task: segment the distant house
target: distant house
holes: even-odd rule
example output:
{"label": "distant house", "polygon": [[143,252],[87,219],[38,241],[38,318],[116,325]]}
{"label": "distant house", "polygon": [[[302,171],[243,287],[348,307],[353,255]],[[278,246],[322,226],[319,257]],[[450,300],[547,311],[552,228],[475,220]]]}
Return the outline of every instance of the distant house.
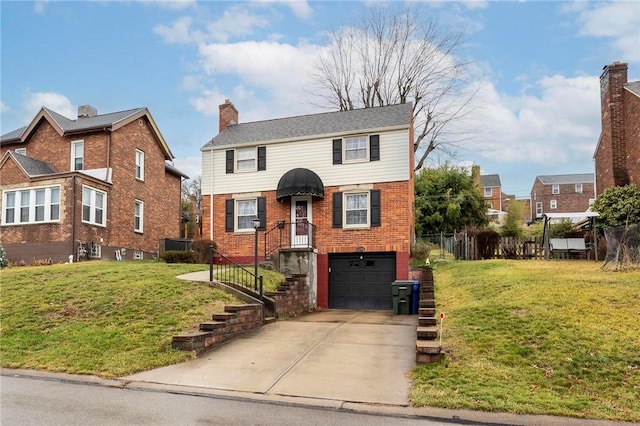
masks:
{"label": "distant house", "polygon": [[627,82],[627,63],[615,62],[606,66],[600,78],[601,96],[601,114],[602,128],[599,140],[594,153],[596,184],[596,189],[598,195],[609,187],[633,184],[640,186],[640,81],[632,82]]}
{"label": "distant house", "polygon": [[487,175],[480,175],[480,187],[485,201],[489,206],[490,209],[499,211],[503,211],[503,197],[502,188],[501,182],[499,174],[491,174]]}
{"label": "distant house", "polygon": [[587,211],[595,197],[594,186],[594,173],[586,173],[584,174],[572,174],[536,176],[531,192],[531,198],[532,218],[539,219],[546,213],[570,213],[583,212]]}
{"label": "distant house", "polygon": [[80,106],[77,119],[70,119],[43,107],[28,125],[0,137],[1,212],[1,241],[11,261],[30,264],[35,260],[51,260],[55,262],[93,258],[100,259],[138,259],[149,258],[157,254],[159,238],[179,238],[181,215],[180,187],[183,174],[169,163],[174,157],[146,107],[99,115],[92,106]]}
{"label": "distant house", "polygon": [[414,234],[414,195],[412,106],[407,104],[308,115],[245,123],[239,122],[237,109],[228,99],[220,107],[219,134],[202,147],[203,236],[214,240],[221,252],[239,262],[253,264],[254,258],[254,222],[257,227],[259,261],[277,254],[291,271],[306,273],[309,279],[311,306],[359,309],[392,309],[391,282],[397,279],[408,279],[410,250]]}

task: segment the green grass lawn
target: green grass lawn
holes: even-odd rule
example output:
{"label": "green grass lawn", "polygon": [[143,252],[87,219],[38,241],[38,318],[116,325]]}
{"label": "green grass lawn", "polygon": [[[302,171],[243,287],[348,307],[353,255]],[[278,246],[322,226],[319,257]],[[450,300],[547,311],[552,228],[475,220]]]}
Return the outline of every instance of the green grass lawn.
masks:
{"label": "green grass lawn", "polygon": [[640,421],[640,271],[615,272],[600,270],[601,263],[589,261],[492,260],[433,263],[436,288],[437,311],[446,313],[444,324],[443,345],[448,354],[443,362],[415,368],[411,400],[415,406],[431,406],[632,421]]}
{"label": "green grass lawn", "polygon": [[171,349],[172,335],[195,330],[199,322],[206,320],[215,312],[222,312],[225,304],[238,303],[232,296],[201,283],[178,280],[176,275],[205,269],[207,265],[168,264],[152,261],[120,262],[91,261],[64,265],[10,268],[0,271],[1,294],[0,311],[1,318],[0,349],[2,367],[38,369],[60,372],[90,374],[106,377],[115,377],[187,360],[192,355]]}

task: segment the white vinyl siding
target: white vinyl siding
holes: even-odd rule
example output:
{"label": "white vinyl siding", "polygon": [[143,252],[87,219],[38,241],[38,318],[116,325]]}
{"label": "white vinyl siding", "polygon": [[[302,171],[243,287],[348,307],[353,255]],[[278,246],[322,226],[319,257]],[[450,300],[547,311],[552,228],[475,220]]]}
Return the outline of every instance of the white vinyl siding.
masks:
{"label": "white vinyl siding", "polygon": [[[410,163],[411,148],[407,129],[386,132],[372,131],[380,136],[380,161],[341,164],[338,173],[332,160],[332,140],[337,137],[345,137],[349,135],[332,135],[324,138],[301,141],[271,143],[266,145],[269,155],[269,167],[260,173],[260,179],[256,179],[255,175],[242,173],[232,174],[225,174],[226,151],[232,147],[222,147],[213,151],[213,159],[209,151],[204,151],[202,158],[202,195],[240,193],[274,190],[283,174],[294,168],[300,167],[312,170],[321,178],[325,186],[353,185],[375,181],[381,183],[387,182],[408,181],[413,167]],[[215,172],[216,180],[212,179]]]}
{"label": "white vinyl siding", "polygon": [[40,187],[21,190],[9,191],[3,191],[3,204],[2,221],[3,225],[19,224],[29,224],[53,222],[59,221],[60,217],[60,186],[53,186],[51,187]]}

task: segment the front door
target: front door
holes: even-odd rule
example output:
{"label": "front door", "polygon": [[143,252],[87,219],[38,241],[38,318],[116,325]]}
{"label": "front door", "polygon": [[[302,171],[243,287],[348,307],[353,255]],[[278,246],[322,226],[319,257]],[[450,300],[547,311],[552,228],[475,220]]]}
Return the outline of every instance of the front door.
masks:
{"label": "front door", "polygon": [[311,236],[312,228],[310,224],[312,220],[311,197],[292,197],[291,202],[291,221],[292,225],[291,230],[291,247],[309,247],[311,243]]}

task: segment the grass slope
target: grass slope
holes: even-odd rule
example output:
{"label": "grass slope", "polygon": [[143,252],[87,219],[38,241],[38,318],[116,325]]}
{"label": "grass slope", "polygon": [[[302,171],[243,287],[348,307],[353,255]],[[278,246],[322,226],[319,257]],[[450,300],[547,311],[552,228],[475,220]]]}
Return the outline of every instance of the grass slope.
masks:
{"label": "grass slope", "polygon": [[432,406],[633,421],[640,421],[640,271],[620,272],[602,271],[599,263],[584,261],[521,261],[493,260],[442,263],[434,265],[437,310],[446,312],[442,345],[450,352],[444,362],[415,368],[411,399],[415,406]]}
{"label": "grass slope", "polygon": [[225,304],[238,302],[223,291],[213,289],[204,284],[180,280],[174,277],[180,274],[205,269],[203,265],[166,264],[153,261],[119,262],[90,261],[65,265],[13,268],[0,272],[1,292],[0,313],[1,317],[0,350],[2,367],[37,369],[69,373],[92,374],[105,377],[115,377],[183,361],[190,357],[189,353],[177,351],[171,348],[172,335],[191,330],[213,313],[222,311]]}

